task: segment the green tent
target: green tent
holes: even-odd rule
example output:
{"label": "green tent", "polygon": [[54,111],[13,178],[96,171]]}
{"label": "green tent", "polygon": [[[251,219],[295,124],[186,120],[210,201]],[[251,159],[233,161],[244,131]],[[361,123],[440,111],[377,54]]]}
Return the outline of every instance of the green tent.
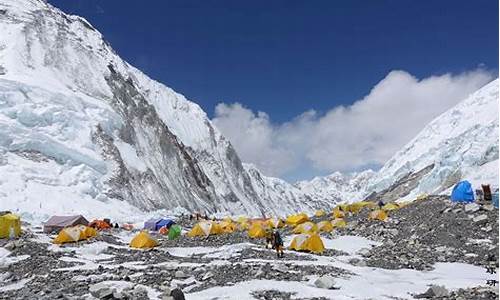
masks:
{"label": "green tent", "polygon": [[181,235],[181,227],[179,225],[175,224],[170,227],[168,234],[168,239],[171,240],[175,239]]}

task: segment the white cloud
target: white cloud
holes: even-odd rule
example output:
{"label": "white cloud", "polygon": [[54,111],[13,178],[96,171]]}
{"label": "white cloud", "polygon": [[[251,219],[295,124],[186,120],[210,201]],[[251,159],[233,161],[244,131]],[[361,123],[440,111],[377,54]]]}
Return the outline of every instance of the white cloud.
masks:
{"label": "white cloud", "polygon": [[481,69],[456,75],[447,74],[439,76],[433,76],[420,80],[403,71],[392,71],[371,90],[368,95],[349,106],[339,106],[333,108],[325,114],[321,115],[312,110],[304,113],[290,121],[283,124],[272,124],[268,115],[262,112],[255,113],[238,103],[217,105],[213,122],[233,144],[243,161],[253,163],[267,175],[281,176],[296,172],[295,168],[307,166],[320,172],[351,171],[375,164],[382,165],[400,148],[410,140],[430,121],[491,80],[491,74]]}

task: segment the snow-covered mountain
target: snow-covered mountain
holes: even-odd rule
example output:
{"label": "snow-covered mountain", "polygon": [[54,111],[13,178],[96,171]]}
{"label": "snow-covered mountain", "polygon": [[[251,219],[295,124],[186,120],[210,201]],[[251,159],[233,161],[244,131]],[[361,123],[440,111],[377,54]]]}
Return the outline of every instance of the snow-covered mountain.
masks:
{"label": "snow-covered mountain", "polygon": [[312,198],[314,202],[321,201],[325,199],[333,200],[337,202],[353,202],[361,200],[364,198],[366,191],[366,186],[377,172],[371,170],[367,170],[359,173],[347,174],[343,174],[339,172],[335,172],[330,175],[322,177],[316,177],[309,181],[299,181],[294,185]]}
{"label": "snow-covered mountain", "polygon": [[347,176],[339,173],[292,185],[280,179],[263,176],[254,166],[243,164],[229,142],[212,124],[200,107],[164,85],[153,80],[121,59],[98,31],[83,18],[66,14],[41,0],[0,0],[0,210],[14,210],[33,220],[43,220],[50,214],[82,213],[90,217],[109,216],[116,219],[125,219],[148,211],[182,208],[191,211],[255,215],[283,215],[293,212],[333,207],[338,201],[354,201],[391,187],[396,182],[419,171],[420,181],[404,195],[411,196],[424,192],[439,193],[460,178],[484,180],[485,170],[498,180],[498,81],[493,82],[432,122],[412,141],[393,157],[379,172],[367,171]]}
{"label": "snow-covered mountain", "polygon": [[308,207],[312,205],[300,190],[283,181],[264,177],[253,167],[248,173],[232,146],[211,123],[202,108],[171,89],[151,79],[121,59],[98,31],[83,18],[66,14],[41,0],[1,0],[0,5],[0,210],[7,209],[30,214],[36,219],[43,219],[49,214],[85,213],[93,217],[107,214],[118,217],[157,209],[182,207],[190,211],[225,212],[254,215],[271,214],[281,215],[297,210],[297,203],[308,203],[301,206]]}
{"label": "snow-covered mountain", "polygon": [[439,194],[447,191],[459,180],[466,179],[470,181],[478,188],[482,182],[498,187],[499,127],[499,83],[498,79],[488,84],[433,120],[412,140],[399,151],[377,172],[368,171],[348,176],[336,173],[326,177],[316,178],[309,182],[300,182],[296,185],[303,191],[314,199],[329,197],[334,197],[348,202],[366,198],[373,193],[383,193],[387,200],[396,200],[402,198],[412,199],[422,194]]}

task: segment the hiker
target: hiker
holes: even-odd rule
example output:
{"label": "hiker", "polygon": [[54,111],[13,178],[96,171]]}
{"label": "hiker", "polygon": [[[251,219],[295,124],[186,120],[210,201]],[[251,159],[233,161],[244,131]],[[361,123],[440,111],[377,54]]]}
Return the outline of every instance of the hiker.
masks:
{"label": "hiker", "polygon": [[380,209],[386,204],[381,200],[379,200],[377,204],[379,206],[379,210]]}
{"label": "hiker", "polygon": [[118,223],[115,223],[114,228],[116,229],[120,228]]}
{"label": "hiker", "polygon": [[277,253],[277,257],[280,258],[284,256],[283,247],[283,241],[280,234],[278,230],[276,230],[273,235],[273,247],[276,251]]}
{"label": "hiker", "polygon": [[268,229],[266,229],[266,245],[265,243],[266,249],[274,249],[274,235],[272,231]]}

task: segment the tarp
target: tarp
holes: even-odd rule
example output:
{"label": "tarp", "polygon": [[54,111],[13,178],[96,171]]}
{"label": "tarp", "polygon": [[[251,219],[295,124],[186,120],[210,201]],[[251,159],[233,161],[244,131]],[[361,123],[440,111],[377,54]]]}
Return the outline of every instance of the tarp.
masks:
{"label": "tarp", "polygon": [[16,215],[11,213],[8,213],[1,216],[0,217],[0,238],[10,238],[17,237],[20,235],[21,231],[21,224],[20,217]]}
{"label": "tarp", "polygon": [[151,218],[144,223],[144,229],[147,230],[154,231],[158,231],[160,228],[165,227],[170,228],[171,224],[172,225],[176,223],[172,220],[167,218]]}
{"label": "tarp", "polygon": [[452,191],[451,196],[451,201],[456,202],[463,202],[467,203],[475,201],[474,200],[474,193],[471,185],[470,182],[466,181],[461,181],[456,184]]}
{"label": "tarp", "polygon": [[148,248],[152,248],[158,246],[159,243],[146,232],[146,231],[142,231],[136,235],[131,241],[129,245],[130,247],[135,248],[143,249]]}
{"label": "tarp", "polygon": [[89,223],[87,219],[86,219],[81,215],[75,215],[71,216],[52,216],[49,220],[44,223],[44,227],[43,231],[46,233],[56,232],[57,233],[63,229],[63,228],[78,225],[83,225],[88,226]]}
{"label": "tarp", "polygon": [[498,190],[496,191],[492,194],[492,204],[495,206],[493,207],[499,208],[499,192]]}
{"label": "tarp", "polygon": [[97,236],[97,231],[93,228],[88,226],[82,225],[75,225],[77,226],[67,227],[62,229],[53,241],[53,243],[58,244],[68,243],[75,242],[88,239]]}
{"label": "tarp", "polygon": [[286,219],[286,223],[290,225],[295,226],[305,222],[309,221],[307,214],[303,213],[298,213],[300,214],[291,215]]}
{"label": "tarp", "polygon": [[388,217],[387,213],[383,210],[379,209],[380,210],[375,210],[369,213],[368,218],[372,220],[376,220],[385,221]]}
{"label": "tarp", "polygon": [[320,222],[316,225],[319,232],[331,232],[334,228],[331,222],[326,220]]}
{"label": "tarp", "polygon": [[266,227],[261,223],[254,222],[250,227],[248,231],[248,236],[251,238],[263,238],[267,236]]}
{"label": "tarp", "polygon": [[292,241],[289,248],[292,250],[301,251],[309,251],[315,253],[322,253],[325,249],[324,245],[321,239],[318,234],[300,234],[295,236]]}
{"label": "tarp", "polygon": [[88,226],[94,228],[98,230],[103,230],[108,229],[112,228],[110,227],[112,226],[103,220],[92,220],[94,221],[90,222]]}
{"label": "tarp", "polygon": [[174,224],[169,229],[168,235],[168,239],[171,240],[175,239],[181,235],[181,226]]}
{"label": "tarp", "polygon": [[198,223],[186,234],[190,237],[202,236],[206,236],[223,233],[222,229],[219,224],[213,221],[202,221]]}
{"label": "tarp", "polygon": [[293,230],[293,233],[298,234],[313,233],[317,231],[317,225],[311,222],[306,222],[296,226]]}
{"label": "tarp", "polygon": [[156,225],[156,230],[158,230],[163,227],[165,227],[169,228],[176,223],[172,220],[167,218],[162,218]]}

